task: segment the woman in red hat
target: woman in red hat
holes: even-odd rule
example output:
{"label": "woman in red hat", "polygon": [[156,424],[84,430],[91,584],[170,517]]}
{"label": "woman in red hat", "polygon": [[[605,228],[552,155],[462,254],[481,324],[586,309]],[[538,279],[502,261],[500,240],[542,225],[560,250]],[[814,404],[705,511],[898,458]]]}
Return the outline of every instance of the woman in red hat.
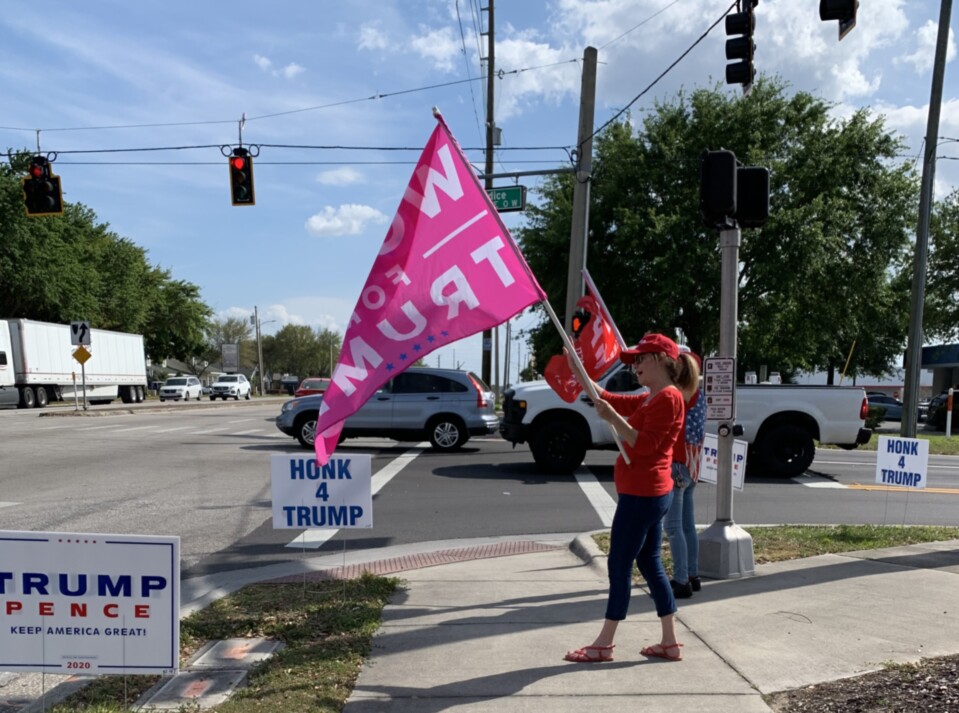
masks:
{"label": "woman in red hat", "polygon": [[[629,463],[620,455],[615,463],[614,477],[618,500],[611,530],[608,561],[609,593],[604,623],[599,634],[591,645],[567,652],[565,659],[576,662],[612,661],[615,635],[619,622],[626,618],[632,583],[632,568],[635,561],[647,584],[661,622],[661,642],[641,649],[643,655],[677,661],[682,658],[674,627],[675,599],[661,560],[662,522],[671,502],[674,483],[671,474],[673,447],[683,426],[684,399],[680,390],[695,382],[698,371],[689,358],[681,358],[678,345],[663,334],[646,334],[635,347],[621,353],[621,361],[632,366],[639,383],[649,389],[648,393],[636,395],[613,394],[593,385],[600,397],[595,403],[596,411],[621,438]],[[572,370],[585,388],[585,378],[571,361]]]}

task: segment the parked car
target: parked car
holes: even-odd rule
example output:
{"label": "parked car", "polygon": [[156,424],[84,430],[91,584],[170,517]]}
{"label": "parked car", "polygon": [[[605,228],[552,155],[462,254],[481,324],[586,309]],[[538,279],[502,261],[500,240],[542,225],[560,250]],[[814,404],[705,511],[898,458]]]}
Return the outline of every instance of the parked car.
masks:
{"label": "parked car", "polygon": [[323,378],[316,377],[304,379],[295,390],[294,396],[298,397],[325,392],[330,383],[330,378]]}
{"label": "parked car", "polygon": [[[368,436],[390,438],[403,441],[428,439],[434,451],[453,451],[463,446],[471,436],[496,433],[500,423],[494,409],[494,393],[475,373],[459,370],[413,367],[395,376],[379,390],[355,413],[346,419],[341,438]],[[277,428],[285,434],[295,437],[303,448],[313,450],[318,411],[323,398],[322,393],[293,399],[284,403],[276,420]]]}
{"label": "parked car", "polygon": [[233,398],[234,400],[238,400],[242,397],[248,400],[251,398],[251,384],[243,374],[229,374],[221,375],[211,386],[210,400]]}
{"label": "parked car", "polygon": [[158,392],[159,400],[162,402],[169,400],[179,400],[188,401],[192,398],[201,399],[202,395],[202,385],[198,378],[193,376],[169,377],[160,388]]}
{"label": "parked car", "polygon": [[900,400],[888,395],[869,392],[867,395],[868,402],[870,407],[879,407],[885,410],[881,420],[888,421],[901,421],[903,404]]}

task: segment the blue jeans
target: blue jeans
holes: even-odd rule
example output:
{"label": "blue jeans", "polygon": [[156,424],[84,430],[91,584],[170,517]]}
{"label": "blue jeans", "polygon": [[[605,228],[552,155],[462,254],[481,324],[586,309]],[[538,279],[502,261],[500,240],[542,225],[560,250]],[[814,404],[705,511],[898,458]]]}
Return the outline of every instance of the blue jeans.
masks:
{"label": "blue jeans", "polygon": [[680,584],[686,584],[691,577],[697,577],[699,548],[695,519],[694,500],[693,496],[696,485],[689,476],[684,464],[673,464],[674,469],[681,468],[685,476],[686,487],[674,488],[672,501],[665,518],[664,524],[673,562],[673,579]]}
{"label": "blue jeans", "polygon": [[620,494],[611,528],[608,562],[609,592],[606,619],[620,621],[626,618],[632,584],[632,569],[634,560],[648,586],[656,607],[657,615],[661,617],[674,613],[677,609],[671,588],[661,560],[662,532],[662,520],[669,507],[673,493],[655,497],[648,497]]}

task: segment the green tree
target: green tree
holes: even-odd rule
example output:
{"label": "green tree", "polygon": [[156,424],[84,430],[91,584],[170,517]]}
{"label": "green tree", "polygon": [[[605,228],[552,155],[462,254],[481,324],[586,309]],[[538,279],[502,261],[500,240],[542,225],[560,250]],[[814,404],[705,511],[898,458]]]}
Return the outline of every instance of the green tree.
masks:
{"label": "green tree", "polygon": [[926,298],[923,319],[923,328],[927,339],[947,341],[959,338],[959,191],[954,191],[937,205],[931,221],[929,258],[927,264]]}
{"label": "green tree", "polygon": [[270,355],[263,357],[274,377],[284,373],[295,375],[301,378],[322,374],[322,367],[328,363],[328,350],[324,352],[319,335],[310,326],[287,324],[276,333],[270,346]]}
{"label": "green tree", "polygon": [[204,335],[204,346],[201,352],[202,358],[209,365],[220,365],[222,361],[222,348],[224,344],[239,344],[239,362],[241,367],[254,365],[257,361],[256,346],[252,325],[245,319],[230,317],[222,320],[210,319],[207,323]]}
{"label": "green tree", "polygon": [[62,217],[29,218],[25,215],[20,178],[26,173],[31,155],[21,152],[13,156],[9,165],[0,166],[0,315],[63,323],[82,318],[99,328],[144,334],[147,355],[157,362],[170,357],[187,361],[202,354],[207,321],[213,313],[200,297],[199,288],[189,282],[174,280],[170,272],[150,265],[144,250],[97,221],[96,213],[81,204],[65,204]]}
{"label": "green tree", "polygon": [[[732,149],[742,164],[768,167],[771,172],[771,217],[763,229],[744,231],[739,253],[739,366],[744,372],[765,365],[784,373],[841,368],[855,340],[852,373],[882,374],[905,344],[909,288],[903,290],[903,272],[918,188],[915,173],[896,159],[903,144],[884,128],[883,120],[859,111],[847,119],[832,119],[829,104],[804,92],[789,96],[781,80],[762,78],[747,98],[716,89],[700,89],[656,105],[638,129],[628,121],[610,124],[595,140],[587,254],[587,265],[625,338],[634,343],[645,331],[683,332],[698,353],[715,353],[719,342],[721,279],[717,232],[704,227],[699,216],[700,156],[705,149]],[[555,307],[565,305],[573,178],[567,174],[544,181],[541,205],[527,208],[528,223],[516,232],[527,260]],[[560,341],[552,325],[544,323],[531,337],[538,364],[559,351]]]}

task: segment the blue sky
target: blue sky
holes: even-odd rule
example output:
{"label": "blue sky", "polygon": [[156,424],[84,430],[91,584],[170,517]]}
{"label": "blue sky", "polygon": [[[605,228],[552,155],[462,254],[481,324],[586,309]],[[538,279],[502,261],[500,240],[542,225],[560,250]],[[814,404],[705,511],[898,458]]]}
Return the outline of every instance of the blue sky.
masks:
{"label": "blue sky", "polygon": [[[218,316],[247,316],[257,305],[266,334],[289,322],[343,331],[422,147],[434,126],[430,107],[438,106],[472,162],[482,168],[486,100],[480,54],[486,55],[484,0],[202,2],[11,0],[0,15],[0,147],[35,149],[40,128],[40,150],[60,152],[54,164],[68,201],[85,203],[116,232],[148,250],[150,261],[199,286]],[[595,126],[599,126],[625,106],[727,10],[727,0],[495,0],[496,69],[495,120],[504,133],[496,171],[527,171],[569,166],[567,150],[576,143],[582,58],[585,46],[599,48]],[[939,4],[933,0],[861,0],[858,25],[840,44],[835,22],[819,22],[817,0],[762,0],[756,10],[756,67],[835,103],[837,116],[864,106],[884,116],[918,158],[926,125]],[[635,117],[682,89],[713,85],[725,72],[722,24],[632,108]],[[243,143],[261,146],[255,165],[256,207],[231,207],[227,164],[218,147],[237,144],[243,115]],[[939,135],[959,138],[959,85],[954,76],[955,45],[951,40]],[[427,362],[480,370],[482,342],[479,335],[438,351]],[[959,184],[959,144],[943,141],[938,151],[937,197]],[[522,213],[504,214],[508,228],[522,224]],[[521,182],[533,190],[539,179],[526,177]],[[296,148],[348,146],[365,150]]]}

